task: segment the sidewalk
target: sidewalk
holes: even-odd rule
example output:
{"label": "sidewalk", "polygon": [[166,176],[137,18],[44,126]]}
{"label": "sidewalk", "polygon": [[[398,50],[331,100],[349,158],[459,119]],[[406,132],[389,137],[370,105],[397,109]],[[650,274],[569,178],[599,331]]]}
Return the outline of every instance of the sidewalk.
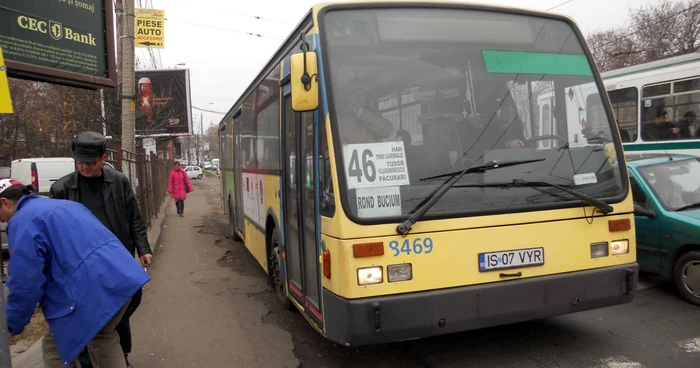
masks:
{"label": "sidewalk", "polygon": [[196,190],[185,200],[185,217],[177,217],[174,206],[169,206],[157,257],[150,271],[152,279],[144,293],[142,305],[132,318],[133,350],[128,360],[137,368],[246,367],[295,368],[300,364],[295,356],[291,335],[277,326],[262,322],[269,310],[257,296],[268,293],[265,275],[259,265],[255,264],[245,251],[244,245],[225,238],[227,226],[221,210],[218,181],[215,177],[192,181]]}
{"label": "sidewalk", "polygon": [[[41,340],[39,340],[25,351],[12,359],[12,368],[43,368],[42,353],[42,347]],[[155,258],[157,255],[158,247],[157,245],[162,233],[163,225],[166,215],[166,209],[171,205],[172,201],[169,197],[163,204],[160,209],[158,218],[152,220],[152,225],[147,234]]]}

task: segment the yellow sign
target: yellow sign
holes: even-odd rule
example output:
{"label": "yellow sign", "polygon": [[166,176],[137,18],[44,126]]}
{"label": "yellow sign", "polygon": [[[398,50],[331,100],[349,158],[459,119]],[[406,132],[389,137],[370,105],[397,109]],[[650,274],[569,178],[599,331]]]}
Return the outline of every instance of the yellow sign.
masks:
{"label": "yellow sign", "polygon": [[7,77],[7,73],[2,51],[2,48],[0,48],[0,114],[5,113],[12,114],[13,110],[9,87]]}
{"label": "yellow sign", "polygon": [[135,46],[143,48],[164,48],[164,10],[136,8],[135,11]]}

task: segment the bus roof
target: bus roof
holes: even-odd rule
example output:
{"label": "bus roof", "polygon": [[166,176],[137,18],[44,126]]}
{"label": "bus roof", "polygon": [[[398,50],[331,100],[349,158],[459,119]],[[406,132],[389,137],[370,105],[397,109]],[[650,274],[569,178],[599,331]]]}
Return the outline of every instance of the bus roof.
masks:
{"label": "bus roof", "polygon": [[523,10],[534,13],[538,13],[550,15],[562,16],[571,19],[570,16],[554,12],[546,12],[538,9],[523,7],[525,6],[513,6],[485,3],[477,1],[466,1],[444,0],[423,0],[416,2],[417,1],[395,0],[340,0],[336,1],[326,1],[317,3],[313,5],[313,10],[319,10],[325,7],[333,5],[351,4],[356,5],[379,3],[380,4],[397,4],[404,3],[409,4],[413,3],[422,4],[438,4],[464,6],[464,5],[498,9]]}
{"label": "bus roof", "polygon": [[632,66],[601,73],[603,79],[616,77],[643,72],[666,67],[679,65],[693,62],[700,61],[700,52],[695,52],[689,54],[678,56]]}

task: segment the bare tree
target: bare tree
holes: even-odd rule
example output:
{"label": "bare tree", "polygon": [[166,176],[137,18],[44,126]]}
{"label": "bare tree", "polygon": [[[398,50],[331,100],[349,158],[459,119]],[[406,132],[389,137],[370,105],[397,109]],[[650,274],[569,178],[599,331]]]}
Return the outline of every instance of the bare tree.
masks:
{"label": "bare tree", "polygon": [[593,34],[586,40],[598,67],[601,72],[607,71],[638,64],[641,60],[641,56],[639,51],[637,51],[633,37],[626,34],[623,29],[601,31]]}
{"label": "bare tree", "polygon": [[634,35],[637,49],[642,53],[644,63],[674,56],[681,55],[698,51],[700,31],[700,0],[694,0],[683,2],[673,2],[669,0],[665,0],[655,5],[647,5],[631,12],[631,28]]}
{"label": "bare tree", "polygon": [[210,156],[215,157],[219,156],[220,143],[218,135],[218,128],[215,126],[210,126],[206,132],[208,141],[209,141],[209,146]]}
{"label": "bare tree", "polygon": [[40,157],[65,156],[70,154],[70,144],[75,133],[85,130],[92,130],[101,131],[100,115],[92,111],[91,106],[99,101],[99,95],[94,91],[60,86],[24,80],[9,79],[10,88],[15,114],[0,117],[0,155],[4,165],[9,165],[12,160],[25,157]]}
{"label": "bare tree", "polygon": [[700,0],[689,0],[682,2],[663,0],[654,5],[646,5],[630,11],[630,18],[627,27],[596,32],[588,37],[587,41],[600,71],[606,71],[680,55],[700,51]]}

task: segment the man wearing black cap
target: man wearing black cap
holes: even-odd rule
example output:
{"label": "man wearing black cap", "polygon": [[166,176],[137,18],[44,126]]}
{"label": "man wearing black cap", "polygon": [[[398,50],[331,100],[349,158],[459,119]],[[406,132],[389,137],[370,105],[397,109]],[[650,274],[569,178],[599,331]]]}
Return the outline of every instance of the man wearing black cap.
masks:
{"label": "man wearing black cap", "polygon": [[681,129],[674,123],[667,121],[667,112],[662,104],[658,104],[655,109],[655,118],[653,121],[645,123],[642,127],[642,139],[647,141],[676,139],[680,137]]}
{"label": "man wearing black cap", "polygon": [[[82,132],[73,137],[72,154],[77,166],[76,172],[66,175],[51,186],[50,193],[51,198],[71,200],[85,205],[106,227],[112,231],[132,255],[137,252],[142,266],[149,267],[152,261],[152,253],[147,237],[147,233],[130,182],[125,175],[104,165],[106,158],[106,138],[97,132]],[[129,319],[140,303],[143,290],[139,290],[133,298],[131,304],[116,328],[120,338],[120,343],[126,359],[131,350],[131,335]],[[79,358],[82,367],[92,367],[86,349]],[[131,366],[127,359],[127,367]]]}

